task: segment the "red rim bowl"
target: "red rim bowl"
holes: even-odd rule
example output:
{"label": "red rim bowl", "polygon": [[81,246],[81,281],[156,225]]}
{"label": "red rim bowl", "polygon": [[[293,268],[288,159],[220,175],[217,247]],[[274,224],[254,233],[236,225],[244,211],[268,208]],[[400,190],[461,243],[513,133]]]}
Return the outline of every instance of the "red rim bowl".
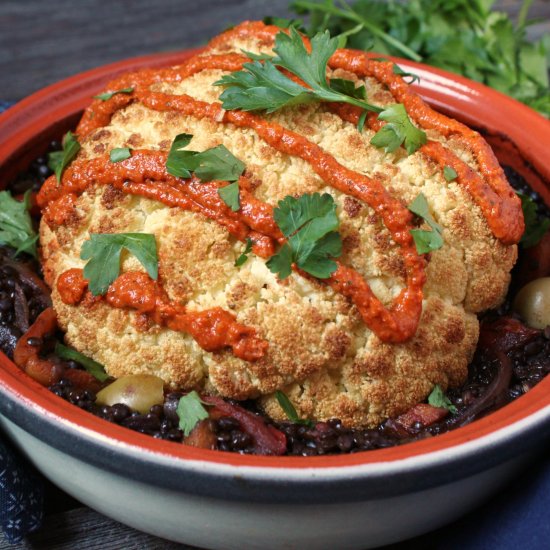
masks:
{"label": "red rim bowl", "polygon": [[[432,486],[473,474],[506,461],[542,441],[550,434],[550,376],[516,401],[469,425],[436,437],[396,447],[348,455],[311,457],[273,457],[242,455],[200,449],[154,439],[104,421],[67,403],[28,377],[5,356],[0,353],[0,413],[40,439],[72,455],[137,479],[144,475],[172,488],[178,487],[195,493],[220,495],[220,483],[235,498],[258,498],[279,501],[276,491],[265,492],[290,482],[297,492],[283,494],[285,501],[315,502],[359,498],[365,487],[359,480],[368,481],[369,494],[399,494]],[[546,162],[550,130],[550,122],[520,103],[491,89],[458,76],[408,61],[396,60],[407,71],[418,75],[421,82],[414,87],[432,106],[482,131],[494,147],[500,161],[518,170],[550,205],[550,163]],[[185,51],[130,59],[85,72],[40,90],[0,115],[0,182],[6,182],[44,151],[49,141],[75,125],[81,112],[108,81],[121,73],[144,67],[154,67],[177,64],[197,52]],[[197,475],[191,478],[179,474],[192,469]],[[301,485],[308,486],[307,494],[299,490]],[[431,475],[420,475],[428,467]]]}

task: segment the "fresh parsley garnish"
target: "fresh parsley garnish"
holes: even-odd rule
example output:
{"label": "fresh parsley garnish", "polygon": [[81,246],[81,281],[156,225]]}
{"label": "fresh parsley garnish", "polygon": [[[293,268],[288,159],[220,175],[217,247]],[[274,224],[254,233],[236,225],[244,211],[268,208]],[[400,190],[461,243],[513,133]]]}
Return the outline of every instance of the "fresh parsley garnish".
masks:
{"label": "fresh parsley garnish", "polygon": [[25,193],[22,201],[15,200],[9,191],[0,191],[0,243],[10,246],[16,249],[16,255],[21,252],[25,252],[35,257],[37,256],[36,243],[38,236],[35,231],[33,225],[29,212],[31,191]]}
{"label": "fresh parsley garnish", "polygon": [[253,242],[250,238],[246,238],[246,245],[244,250],[242,254],[236,259],[235,263],[235,267],[239,267],[243,265],[247,260],[248,259],[248,255],[252,250]]}
{"label": "fresh parsley garnish", "polygon": [[105,371],[104,366],[79,352],[56,341],[55,349],[55,353],[59,358],[76,362],[83,366],[87,372],[88,372],[98,380],[102,382],[108,379],[109,375]]}
{"label": "fresh parsley garnish", "polygon": [[110,155],[110,162],[114,163],[122,161],[127,159],[131,157],[131,150],[128,148],[115,148],[111,150]]}
{"label": "fresh parsley garnish", "polygon": [[129,94],[133,92],[135,90],[131,87],[127,87],[129,88],[120,89],[115,91],[102,93],[93,97],[93,98],[103,100],[101,101],[106,101],[110,99],[116,94]]}
{"label": "fresh parsley garnish", "polygon": [[274,219],[288,241],[280,248],[279,252],[270,258],[267,263],[268,268],[282,280],[290,275],[293,262],[302,270],[318,278],[328,278],[337,268],[337,264],[333,260],[342,254],[342,241],[339,233],[335,231],[340,224],[336,213],[336,205],[331,194],[303,194],[298,199],[288,196],[283,199],[274,210]]}
{"label": "fresh parsley garnish", "polygon": [[539,217],[537,204],[532,198],[527,195],[517,191],[518,196],[520,197],[521,201],[525,224],[525,230],[520,242],[521,245],[526,248],[532,247],[536,245],[550,227],[550,219],[546,217]]}
{"label": "fresh parsley garnish", "polygon": [[427,139],[425,132],[414,126],[410,120],[403,104],[395,104],[390,106],[378,115],[378,118],[387,122],[375,135],[369,142],[376,147],[382,148],[387,152],[393,152],[403,144],[409,154],[413,153],[424,144],[426,143]]}
{"label": "fresh parsley garnish", "polygon": [[443,227],[436,223],[430,212],[427,200],[421,192],[412,202],[408,207],[409,210],[421,218],[430,226],[431,230],[414,229],[410,231],[413,237],[418,254],[424,254],[436,250],[442,247],[444,242],[442,235]]}
{"label": "fresh parsley garnish", "polygon": [[233,211],[239,211],[240,205],[238,180],[245,169],[245,164],[236,157],[223,145],[219,145],[201,152],[197,152],[183,149],[190,143],[193,135],[183,133],[176,136],[170,150],[166,164],[167,171],[174,176],[182,178],[190,178],[193,172],[202,182],[216,180],[233,182],[219,189],[218,193],[227,206]]}
{"label": "fresh parsley garnish", "polygon": [[448,410],[453,414],[458,413],[457,409],[443,392],[441,387],[437,383],[433,389],[428,398],[428,403],[435,407],[444,408]]}
{"label": "fresh parsley garnish", "polygon": [[224,202],[232,211],[236,212],[240,209],[239,186],[237,181],[235,181],[228,185],[218,189],[218,193]]}
{"label": "fresh parsley garnish", "polygon": [[184,436],[188,436],[200,420],[208,419],[209,415],[200,397],[196,391],[191,391],[190,393],[180,398],[176,411],[179,419],[179,427],[184,432]]}
{"label": "fresh parsley garnish", "polygon": [[539,20],[527,18],[532,1],[523,0],[515,23],[505,12],[493,10],[494,1],[454,0],[450,2],[419,0],[408,2],[389,2],[377,0],[358,0],[351,2],[328,0],[319,1],[295,0],[290,7],[301,16],[309,16],[309,37],[329,27],[334,35],[346,35],[349,48],[408,58],[460,74],[488,85],[527,104],[545,116],[550,118],[550,89],[548,75],[550,64],[550,36],[548,32],[536,41],[530,41],[526,29]]}
{"label": "fresh parsley garnish", "polygon": [[[384,108],[373,105],[366,101],[366,90],[364,86],[356,87],[354,82],[339,78],[328,80],[326,75],[328,61],[340,45],[339,37],[331,38],[328,31],[317,33],[311,40],[311,51],[308,52],[299,33],[294,27],[290,27],[289,35],[284,32],[277,33],[273,50],[277,55],[268,59],[262,55],[261,59],[243,65],[243,69],[226,75],[213,84],[225,86],[225,90],[220,96],[223,108],[228,110],[239,109],[247,111],[265,110],[268,114],[284,107],[320,101],[347,103],[363,109],[357,128],[362,132],[367,111],[379,112],[379,118],[388,122],[375,136],[370,142],[377,147],[384,147],[387,152],[391,152],[404,143],[406,150],[410,154],[420,147],[426,140],[426,134],[412,124],[403,105],[399,104]],[[302,80],[308,87],[295,82],[280,71],[278,67],[288,71]]]}
{"label": "fresh parsley garnish", "polygon": [[57,151],[49,153],[48,158],[48,167],[55,173],[57,181],[61,182],[62,175],[66,168],[76,156],[80,150],[81,147],[74,134],[69,131],[65,135],[62,141],[62,151]]}
{"label": "fresh parsley garnish", "polygon": [[410,81],[408,81],[408,84],[412,84],[416,82],[420,82],[420,77],[416,74],[404,71],[400,66],[394,63],[393,66],[393,73],[396,75],[402,76],[404,78],[410,77]]}
{"label": "fresh parsley garnish", "polygon": [[[343,89],[342,79],[336,79],[337,83],[331,85],[327,80],[326,73],[328,61],[338,47],[338,39],[330,37],[328,31],[316,34],[311,41],[311,52],[307,52],[300,33],[293,27],[289,27],[290,35],[283,32],[276,34],[274,50],[277,56],[259,61],[244,64],[242,70],[226,75],[213,84],[226,87],[220,97],[225,110],[239,109],[247,111],[264,110],[269,113],[288,106],[310,103],[316,101],[345,102],[370,111],[379,112],[384,109],[367,103],[363,98],[357,98],[362,92],[350,90],[355,84],[345,85],[346,89],[353,92],[349,96]],[[281,72],[277,67],[285,69],[299,78],[309,87],[298,84]]]}
{"label": "fresh parsley garnish", "polygon": [[80,259],[89,260],[84,267],[83,275],[89,282],[89,290],[95,296],[105,294],[111,283],[120,275],[120,257],[123,248],[136,257],[145,268],[150,277],[155,280],[158,278],[158,261],[156,240],[154,235],[142,233],[118,233],[114,234],[91,234],[89,239],[82,244]]}
{"label": "fresh parsley garnish", "polygon": [[447,182],[450,182],[456,179],[458,176],[457,172],[450,166],[445,165],[443,171],[444,177]]}
{"label": "fresh parsley garnish", "polygon": [[303,419],[299,417],[295,408],[288,397],[284,392],[278,390],[275,392],[275,396],[279,404],[290,421],[294,423],[301,424],[305,425],[309,427],[313,427],[313,422],[307,419]]}

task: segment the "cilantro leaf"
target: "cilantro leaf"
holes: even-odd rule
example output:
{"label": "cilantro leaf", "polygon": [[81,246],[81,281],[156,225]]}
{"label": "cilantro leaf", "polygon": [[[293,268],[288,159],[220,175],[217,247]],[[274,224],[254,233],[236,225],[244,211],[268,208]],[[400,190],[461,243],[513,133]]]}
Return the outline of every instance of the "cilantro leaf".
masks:
{"label": "cilantro leaf", "polygon": [[197,152],[183,149],[190,143],[193,136],[189,134],[179,134],[173,141],[166,163],[167,171],[174,176],[182,178],[190,178],[193,172],[202,182],[217,180],[232,182],[236,181],[245,170],[245,164],[236,157],[223,145],[219,145],[201,152]]}
{"label": "cilantro leaf", "polygon": [[62,142],[63,150],[49,153],[48,158],[48,166],[55,174],[58,182],[61,182],[62,175],[66,168],[76,156],[81,148],[81,147],[74,134],[70,131],[65,134]]}
{"label": "cilantro leaf", "polygon": [[369,142],[377,147],[383,148],[387,152],[393,152],[403,144],[409,155],[413,153],[424,144],[426,143],[427,139],[425,132],[414,126],[410,120],[403,104],[394,104],[387,108],[378,115],[378,118],[388,122],[375,135]]}
{"label": "cilantro leaf", "polygon": [[218,193],[224,202],[233,212],[237,212],[240,208],[239,186],[237,181],[235,181],[228,185],[218,189]]}
{"label": "cilantro leaf", "polygon": [[84,267],[83,275],[89,282],[89,290],[95,296],[105,294],[111,283],[120,275],[120,258],[122,249],[125,249],[137,258],[144,267],[151,278],[156,280],[158,276],[158,260],[155,236],[151,234],[139,233],[118,233],[114,234],[91,234],[89,239],[82,244],[80,259],[89,260]]}
{"label": "cilantro leaf", "polygon": [[313,427],[313,422],[308,419],[303,419],[299,417],[295,408],[292,403],[288,397],[284,392],[278,390],[275,392],[275,396],[280,406],[290,421],[294,423],[301,424],[305,425],[309,427]]}
{"label": "cilantro leaf", "polygon": [[250,238],[246,238],[246,245],[244,250],[242,254],[236,259],[235,263],[235,267],[239,267],[243,265],[247,260],[248,259],[248,255],[252,250],[253,242]]}
{"label": "cilantro leaf", "polygon": [[196,391],[191,391],[190,393],[180,398],[176,411],[179,419],[179,427],[184,432],[184,436],[187,437],[199,422],[208,418],[209,414]]}
{"label": "cilantro leaf", "polygon": [[516,192],[520,198],[525,222],[525,231],[519,243],[525,248],[533,247],[538,243],[550,227],[550,219],[545,217],[539,219],[537,203],[527,195],[520,192]]}
{"label": "cilantro leaf", "polygon": [[128,148],[115,148],[111,150],[110,155],[110,162],[114,163],[122,161],[127,159],[131,157],[131,150]]}
{"label": "cilantro leaf", "polygon": [[448,410],[453,414],[458,413],[457,409],[443,392],[441,387],[437,383],[433,389],[428,398],[428,403],[435,407],[444,408]]}
{"label": "cilantro leaf", "polygon": [[336,205],[331,195],[315,193],[303,195],[297,199],[290,196],[285,197],[274,210],[274,219],[288,241],[267,263],[268,268],[282,279],[290,276],[292,263],[296,263],[299,268],[318,278],[328,278],[337,269],[337,265],[332,259],[341,256],[342,244],[340,233],[333,231],[338,228],[339,222],[336,213]]}
{"label": "cilantro leaf", "polygon": [[450,166],[444,166],[443,172],[445,180],[448,182],[455,180],[458,176],[457,172]]}
{"label": "cilantro leaf", "polygon": [[104,366],[79,352],[56,341],[55,350],[55,354],[62,359],[76,362],[83,366],[87,372],[88,372],[98,380],[102,382],[108,379],[109,375],[105,371]]}
{"label": "cilantro leaf", "polygon": [[33,226],[29,212],[31,191],[25,193],[22,201],[15,200],[9,191],[0,191],[0,243],[10,246],[16,249],[16,255],[20,252],[25,252],[37,258],[36,243],[38,236]]}
{"label": "cilantro leaf", "polygon": [[93,96],[94,99],[99,99],[103,101],[106,101],[110,99],[116,94],[129,94],[133,92],[135,90],[131,87],[127,87],[129,88],[120,89],[115,91],[102,93],[97,95]]}
{"label": "cilantro leaf", "polygon": [[409,210],[424,220],[430,226],[431,231],[419,229],[414,229],[410,231],[414,240],[418,254],[425,254],[443,247],[444,241],[442,235],[443,229],[441,225],[437,224],[430,213],[427,201],[423,193],[420,193],[408,207]]}

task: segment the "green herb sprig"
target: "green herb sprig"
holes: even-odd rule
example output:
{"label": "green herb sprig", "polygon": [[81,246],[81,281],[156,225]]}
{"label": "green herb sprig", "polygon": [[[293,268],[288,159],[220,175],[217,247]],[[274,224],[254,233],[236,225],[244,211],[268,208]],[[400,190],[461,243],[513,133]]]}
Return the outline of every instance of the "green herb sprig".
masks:
{"label": "green herb sprig", "polygon": [[[362,131],[365,121],[367,111],[379,113],[379,119],[388,121],[387,125],[378,132],[371,142],[391,152],[404,143],[408,152],[412,153],[426,141],[425,133],[412,124],[403,105],[399,104],[386,108],[376,106],[366,102],[366,91],[364,86],[357,86],[351,81],[338,78],[327,81],[326,72],[329,59],[341,44],[339,38],[331,38],[328,31],[316,33],[311,40],[311,52],[307,51],[301,36],[294,26],[290,26],[288,34],[281,32],[276,35],[273,51],[278,55],[270,58],[254,56],[254,62],[243,64],[243,69],[226,75],[213,84],[226,87],[220,97],[223,107],[228,110],[237,109],[248,111],[262,110],[270,113],[286,107],[318,101],[345,103],[361,108],[363,112],[358,123],[358,130]],[[284,69],[301,79],[306,85],[299,84],[281,72],[279,68]]]}
{"label": "green herb sprig", "polygon": [[180,398],[176,411],[179,419],[179,427],[184,432],[184,436],[187,437],[199,422],[208,418],[209,414],[204,406],[204,402],[200,398],[199,394],[195,391],[191,391],[190,393]]}
{"label": "green herb sprig", "polygon": [[150,277],[155,280],[158,278],[158,260],[155,236],[151,234],[139,233],[118,233],[114,234],[91,234],[89,239],[82,244],[80,258],[88,261],[85,266],[83,272],[84,277],[89,281],[89,290],[95,296],[105,294],[111,283],[120,275],[120,258],[123,248],[135,256],[145,268]]}
{"label": "green herb sprig", "polygon": [[9,191],[0,191],[0,243],[10,246],[16,249],[16,255],[21,252],[25,252],[37,258],[36,243],[38,236],[35,230],[29,213],[31,192],[29,190],[24,194],[22,202],[14,199]]}
{"label": "green herb sprig", "polygon": [[93,96],[94,99],[99,99],[103,101],[106,101],[112,98],[114,95],[119,94],[131,94],[134,90],[134,88],[130,87],[122,89],[120,89],[115,91],[102,93],[98,95]]}
{"label": "green herb sprig", "polygon": [[525,231],[521,238],[520,243],[524,248],[529,248],[535,246],[541,239],[550,227],[550,218],[544,217],[540,217],[538,213],[538,208],[536,202],[527,195],[520,192],[516,192],[520,198],[525,222]]}
{"label": "green herb sprig", "polygon": [[430,226],[431,230],[415,229],[410,231],[413,237],[418,254],[424,254],[429,253],[442,247],[444,242],[442,235],[443,227],[436,223],[430,212],[426,198],[423,193],[420,193],[407,208],[421,218]]}
{"label": "green herb sprig", "polygon": [[235,267],[239,267],[243,265],[247,261],[248,257],[248,256],[252,250],[253,245],[253,241],[249,238],[247,238],[245,248],[242,254],[236,259],[235,263]]}
{"label": "green herb sprig", "polygon": [[55,350],[55,354],[62,359],[76,362],[83,366],[87,372],[88,372],[98,380],[102,382],[108,379],[109,375],[105,371],[104,366],[90,358],[79,352],[56,341]]}
{"label": "green herb sprig", "polygon": [[110,151],[110,163],[116,163],[125,160],[131,157],[131,150],[128,148],[115,148]]}
{"label": "green herb sprig", "polygon": [[81,148],[80,144],[73,133],[69,131],[65,135],[62,141],[62,151],[57,151],[49,153],[48,158],[48,167],[55,173],[57,181],[61,183],[61,178],[63,173],[67,167],[77,155]]}
{"label": "green herb sprig", "polygon": [[444,408],[448,410],[453,414],[455,414],[458,412],[456,407],[452,403],[444,393],[441,387],[437,383],[433,389],[428,398],[428,403],[435,407]]}
{"label": "green herb sprig", "polygon": [[236,157],[223,145],[219,145],[201,152],[197,152],[184,149],[190,142],[193,136],[183,133],[176,136],[172,144],[166,163],[167,171],[174,176],[182,178],[190,178],[192,174],[204,182],[215,180],[232,182],[230,184],[219,189],[218,193],[227,206],[233,211],[238,211],[240,207],[239,187],[237,181],[246,168],[245,164]]}
{"label": "green herb sprig", "polygon": [[408,58],[460,74],[490,86],[525,103],[545,116],[550,118],[550,91],[548,73],[550,66],[550,34],[535,42],[527,40],[527,27],[537,21],[528,21],[527,16],[532,0],[524,0],[515,25],[506,13],[493,10],[494,1],[446,0],[412,0],[408,2],[389,2],[378,0],[357,0],[351,4],[336,0],[313,1],[297,0],[292,3],[292,8],[297,14],[309,16],[309,36],[328,28],[333,36],[345,35],[351,48]]}
{"label": "green herb sprig", "polygon": [[305,425],[309,427],[313,427],[314,423],[308,419],[303,419],[299,417],[295,408],[288,397],[284,392],[278,390],[275,392],[275,396],[279,404],[290,421],[294,423]]}
{"label": "green herb sprig", "polygon": [[318,278],[328,278],[338,268],[334,259],[340,256],[342,252],[342,241],[340,235],[336,230],[340,224],[336,212],[336,205],[331,195],[315,193],[302,195],[298,198],[288,196],[283,199],[274,210],[274,219],[288,241],[280,248],[279,252],[270,258],[267,263],[268,268],[282,280],[290,275],[293,262],[302,270]]}

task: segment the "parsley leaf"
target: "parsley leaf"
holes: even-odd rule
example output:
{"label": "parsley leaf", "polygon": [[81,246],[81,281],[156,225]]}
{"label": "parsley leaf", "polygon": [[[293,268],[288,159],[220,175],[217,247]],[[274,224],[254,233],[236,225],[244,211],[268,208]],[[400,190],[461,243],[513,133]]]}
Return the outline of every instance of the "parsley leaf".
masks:
{"label": "parsley leaf", "polygon": [[409,155],[413,153],[424,144],[426,143],[427,139],[425,132],[414,126],[410,120],[403,104],[393,104],[378,115],[378,118],[388,122],[375,135],[370,141],[371,144],[384,149],[388,153],[394,151],[403,144]]}
{"label": "parsley leaf", "polygon": [[336,214],[336,205],[331,195],[315,193],[303,195],[297,199],[290,196],[285,197],[274,210],[274,219],[284,235],[288,240],[275,255],[270,258],[267,263],[268,268],[282,279],[290,276],[292,263],[296,263],[299,268],[318,278],[328,278],[337,268],[337,264],[332,260],[342,254],[342,241],[339,233],[333,230],[338,229],[339,221]]}
{"label": "parsley leaf", "polygon": [[431,231],[419,229],[414,229],[410,231],[414,240],[418,254],[424,254],[438,249],[442,247],[444,243],[442,235],[443,229],[441,225],[437,224],[430,213],[427,201],[423,193],[420,193],[408,207],[410,211],[419,216],[431,227]]}
{"label": "parsley leaf", "polygon": [[428,398],[428,403],[435,407],[444,408],[448,410],[453,414],[458,413],[457,409],[443,392],[441,387],[437,383],[433,389]]}
{"label": "parsley leaf", "polygon": [[402,76],[403,78],[410,77],[411,79],[408,83],[408,84],[412,84],[416,82],[420,82],[420,78],[418,75],[404,71],[399,65],[395,64],[393,64],[393,73],[396,75]]}
{"label": "parsley leaf", "polygon": [[91,234],[89,239],[82,244],[80,259],[89,260],[84,267],[83,275],[89,282],[89,290],[95,296],[105,294],[109,286],[120,274],[120,258],[122,249],[125,249],[137,258],[144,267],[151,278],[156,280],[158,276],[158,260],[155,236],[151,234],[139,233],[118,233],[114,234]]}
{"label": "parsley leaf", "polygon": [[105,371],[104,366],[79,352],[56,341],[55,349],[55,353],[59,358],[76,362],[83,366],[87,372],[88,372],[98,380],[102,382],[108,379],[109,375]]}
{"label": "parsley leaf", "polygon": [[537,244],[550,227],[550,219],[545,217],[539,219],[537,203],[527,195],[520,192],[516,192],[520,196],[525,223],[525,231],[519,243],[525,248],[533,247]]}
{"label": "parsley leaf", "polygon": [[455,180],[458,176],[457,172],[450,166],[444,166],[443,172],[445,180],[448,182]]}
{"label": "parsley leaf", "polygon": [[239,267],[243,265],[247,260],[248,259],[248,255],[252,250],[253,242],[250,238],[246,238],[246,245],[244,250],[242,254],[236,259],[235,263],[235,267]]}
{"label": "parsley leaf", "polygon": [[239,187],[238,182],[234,180],[234,182],[226,186],[222,187],[218,189],[218,193],[224,202],[233,212],[237,212],[240,208]]}
{"label": "parsley leaf", "polygon": [[36,243],[38,236],[34,228],[29,212],[31,191],[25,193],[22,201],[15,200],[9,191],[0,191],[0,243],[10,246],[16,249],[16,255],[21,252],[25,252],[37,258]]}
{"label": "parsley leaf", "polygon": [[114,163],[122,161],[127,159],[131,157],[131,150],[128,148],[115,148],[111,150],[110,155],[110,162]]}
{"label": "parsley leaf", "polygon": [[184,436],[187,437],[198,423],[202,420],[206,419],[210,416],[207,410],[206,410],[200,397],[196,391],[191,391],[190,393],[180,398],[176,411],[179,418],[179,427],[184,432]]}
{"label": "parsley leaf", "polygon": [[48,166],[55,174],[58,182],[61,182],[62,175],[66,168],[76,156],[81,147],[75,136],[70,131],[65,134],[62,142],[63,150],[49,153],[48,158]]}
{"label": "parsley leaf", "polygon": [[[289,27],[290,35],[283,32],[276,34],[273,51],[278,55],[269,59],[262,56],[263,63],[256,61],[244,64],[242,70],[226,75],[213,84],[227,87],[220,96],[225,110],[240,109],[247,111],[264,110],[269,113],[288,106],[310,103],[316,101],[345,102],[375,112],[379,112],[383,109],[365,102],[360,88],[356,89],[354,84],[343,84],[343,79],[334,79],[337,81],[332,87],[327,81],[326,73],[328,60],[336,50],[339,44],[338,38],[330,38],[328,31],[316,34],[311,41],[311,52],[307,52],[300,33],[293,27]],[[280,66],[298,77],[307,84],[309,88],[295,82],[276,68]],[[351,96],[344,91],[344,86],[346,91],[352,91]]]}
{"label": "parsley leaf", "polygon": [[276,399],[290,421],[294,423],[301,424],[305,425],[309,427],[313,427],[313,422],[307,419],[302,419],[299,417],[295,408],[286,394],[279,390],[278,389],[275,393]]}
{"label": "parsley leaf", "polygon": [[131,87],[127,88],[121,89],[115,91],[103,93],[100,94],[92,97],[95,99],[99,99],[103,101],[106,101],[110,99],[116,94],[129,94],[133,92],[135,90]]}
{"label": "parsley leaf", "polygon": [[236,157],[223,145],[219,145],[201,152],[197,152],[183,149],[190,143],[193,136],[189,134],[179,134],[173,141],[166,163],[167,171],[174,176],[182,178],[190,178],[193,172],[202,182],[216,180],[232,182],[237,181],[245,169],[245,164]]}
{"label": "parsley leaf", "polygon": [[338,78],[334,78],[330,80],[330,88],[337,92],[359,99],[366,99],[366,89],[364,85],[356,87],[354,82],[349,80]]}
{"label": "parsley leaf", "polygon": [[527,13],[532,2],[523,0],[515,26],[508,14],[493,9],[494,1],[455,0],[451,1],[417,0],[409,2],[383,2],[379,0],[357,0],[353,2],[330,0],[317,1],[297,0],[290,5],[295,12],[307,16],[310,24],[309,36],[328,28],[332,34],[347,37],[348,47],[411,59],[454,72],[484,83],[512,96],[537,110],[546,117],[550,117],[550,88],[548,82],[548,70],[550,66],[550,34],[546,33],[539,41],[529,41],[527,28],[539,20],[527,20]]}

